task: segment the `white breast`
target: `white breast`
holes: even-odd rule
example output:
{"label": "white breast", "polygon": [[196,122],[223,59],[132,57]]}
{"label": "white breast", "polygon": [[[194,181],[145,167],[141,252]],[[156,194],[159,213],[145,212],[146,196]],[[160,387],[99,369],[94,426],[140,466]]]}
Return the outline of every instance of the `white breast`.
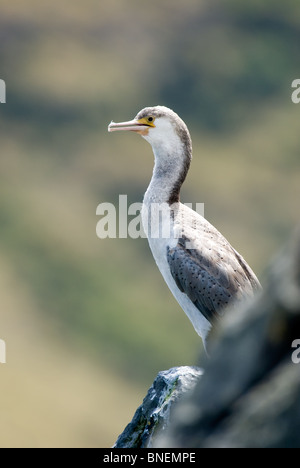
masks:
{"label": "white breast", "polygon": [[182,293],[177,286],[170,271],[169,265],[167,259],[167,249],[177,246],[178,239],[182,234],[181,229],[180,216],[175,217],[175,223],[170,206],[166,203],[159,203],[154,201],[150,201],[146,193],[142,209],[142,220],[144,229],[147,236],[150,248],[157,265],[169,288],[176,299],[192,323],[196,331],[205,344],[206,337],[211,328],[211,324],[199,311],[185,293]]}

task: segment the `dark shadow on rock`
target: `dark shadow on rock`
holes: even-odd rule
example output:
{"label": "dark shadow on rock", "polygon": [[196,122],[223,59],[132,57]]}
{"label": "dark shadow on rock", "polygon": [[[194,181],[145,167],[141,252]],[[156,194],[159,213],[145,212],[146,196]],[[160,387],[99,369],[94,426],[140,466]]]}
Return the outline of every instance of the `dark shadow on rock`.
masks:
{"label": "dark shadow on rock", "polygon": [[300,229],[298,229],[290,242],[271,265],[263,293],[252,302],[244,306],[239,315],[229,313],[225,319],[222,328],[214,337],[214,345],[209,362],[204,365],[204,375],[188,398],[176,407],[167,435],[157,440],[156,445],[166,447],[300,447],[300,362],[300,349],[297,353],[297,339],[300,347]]}
{"label": "dark shadow on rock", "polygon": [[140,407],[115,444],[115,448],[162,447],[166,448],[237,447],[300,447],[300,229],[298,229],[290,242],[277,257],[270,267],[264,290],[252,301],[242,306],[238,314],[236,310],[228,311],[219,329],[213,334],[210,358],[199,364],[204,370],[203,376],[200,368],[188,367],[175,368],[159,373]]}

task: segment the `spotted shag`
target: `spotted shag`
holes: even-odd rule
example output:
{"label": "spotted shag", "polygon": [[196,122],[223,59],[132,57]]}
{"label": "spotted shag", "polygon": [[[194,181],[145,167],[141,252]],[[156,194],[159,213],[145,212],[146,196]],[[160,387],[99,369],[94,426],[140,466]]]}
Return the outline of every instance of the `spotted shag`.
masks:
{"label": "spotted shag", "polygon": [[142,222],[153,256],[162,275],[176,299],[192,323],[196,331],[202,339],[205,347],[207,337],[214,323],[222,315],[227,307],[255,294],[261,287],[257,277],[242,257],[230,244],[217,229],[199,214],[180,202],[180,190],[188,172],[192,156],[192,142],[187,126],[175,112],[163,106],[142,109],[132,121],[118,123],[110,122],[108,132],[126,130],[138,133],[151,144],[155,159],[152,178],[144,197],[142,209]]}

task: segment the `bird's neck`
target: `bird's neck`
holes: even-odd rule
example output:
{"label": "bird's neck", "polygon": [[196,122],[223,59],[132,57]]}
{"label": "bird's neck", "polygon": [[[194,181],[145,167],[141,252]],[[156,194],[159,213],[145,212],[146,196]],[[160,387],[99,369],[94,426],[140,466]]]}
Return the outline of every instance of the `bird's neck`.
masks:
{"label": "bird's neck", "polygon": [[191,155],[182,147],[174,148],[170,151],[160,148],[158,149],[153,146],[153,151],[155,158],[155,163],[152,178],[144,197],[144,203],[148,205],[152,203],[167,203],[170,205],[179,201],[181,187],[186,177],[190,165]]}

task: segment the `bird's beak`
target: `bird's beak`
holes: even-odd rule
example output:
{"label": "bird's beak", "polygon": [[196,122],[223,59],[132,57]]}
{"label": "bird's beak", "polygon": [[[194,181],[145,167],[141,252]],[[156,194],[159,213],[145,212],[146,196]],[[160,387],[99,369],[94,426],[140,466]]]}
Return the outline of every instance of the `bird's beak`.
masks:
{"label": "bird's beak", "polygon": [[143,118],[138,120],[134,119],[130,121],[118,123],[113,122],[113,121],[109,124],[108,128],[108,132],[119,131],[132,131],[143,134],[148,133],[149,128],[153,127],[155,125],[147,123],[146,124],[146,119]]}

